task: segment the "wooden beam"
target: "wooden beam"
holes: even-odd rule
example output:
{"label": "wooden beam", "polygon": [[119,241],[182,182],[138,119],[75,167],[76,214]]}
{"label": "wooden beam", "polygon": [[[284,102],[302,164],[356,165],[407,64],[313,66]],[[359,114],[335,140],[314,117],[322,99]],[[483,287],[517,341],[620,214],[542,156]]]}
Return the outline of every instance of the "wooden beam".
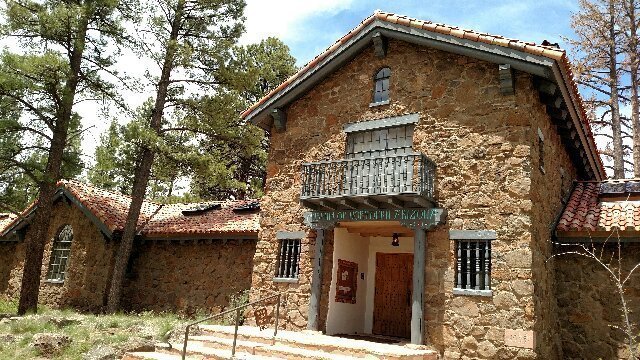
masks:
{"label": "wooden beam", "polygon": [[362,198],[362,204],[371,209],[376,209],[380,208],[380,203],[370,198],[364,197],[366,198]]}
{"label": "wooden beam", "polygon": [[320,200],[318,205],[319,205],[324,208],[331,210],[336,210],[338,209],[338,205],[328,200]]}
{"label": "wooden beam", "polygon": [[358,208],[358,204],[354,201],[349,199],[342,199],[338,201],[340,205],[349,209],[356,209]]}
{"label": "wooden beam", "polygon": [[271,113],[271,117],[273,118],[273,124],[277,132],[282,132],[286,131],[286,124],[287,120],[286,116],[286,112],[279,108],[275,108]]}
{"label": "wooden beam", "polygon": [[499,70],[500,90],[503,95],[514,95],[515,91],[515,84],[514,80],[513,71],[510,64],[499,64]]}
{"label": "wooden beam", "polygon": [[416,196],[411,199],[412,201],[412,202],[421,207],[429,207],[433,205],[430,201],[422,197]]}
{"label": "wooden beam", "polygon": [[396,208],[403,208],[404,206],[404,202],[396,197],[390,197],[387,199],[387,203]]}
{"label": "wooden beam", "polygon": [[551,81],[538,77],[534,77],[534,85],[540,93],[546,95],[551,96],[555,96],[560,93],[560,91],[558,85]]}
{"label": "wooden beam", "polygon": [[372,39],[374,47],[374,51],[375,55],[379,58],[383,58],[387,55],[388,49],[388,42],[386,38],[380,32],[376,32],[372,37]]}

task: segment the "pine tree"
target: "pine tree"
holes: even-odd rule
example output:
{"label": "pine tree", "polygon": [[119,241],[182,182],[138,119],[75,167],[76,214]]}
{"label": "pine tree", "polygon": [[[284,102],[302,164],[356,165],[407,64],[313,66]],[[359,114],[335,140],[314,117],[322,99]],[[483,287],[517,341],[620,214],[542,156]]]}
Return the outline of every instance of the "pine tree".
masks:
{"label": "pine tree", "polygon": [[631,151],[624,143],[624,139],[631,139],[628,125],[624,122],[620,112],[620,95],[623,88],[621,84],[621,65],[619,59],[622,43],[622,34],[619,28],[620,14],[620,7],[619,0],[580,0],[580,11],[572,16],[571,24],[576,34],[576,39],[566,39],[573,47],[576,61],[574,65],[580,84],[594,91],[594,96],[587,100],[592,110],[591,119],[596,135],[607,138],[607,147],[600,152],[613,161],[613,166],[606,166],[613,171],[613,178],[625,178],[625,155]]}
{"label": "pine tree", "polygon": [[217,85],[224,80],[224,69],[232,47],[242,33],[242,15],[245,3],[241,0],[161,0],[146,2],[143,7],[146,21],[139,25],[145,29],[141,33],[150,36],[138,45],[141,51],[151,57],[158,65],[160,69],[159,76],[153,80],[156,91],[147,121],[141,124],[140,138],[143,142],[141,152],[136,161],[131,194],[132,199],[128,213],[120,245],[118,249],[108,299],[107,311],[114,312],[119,309],[126,266],[129,260],[143,201],[146,193],[157,151],[165,147],[164,135],[168,132],[181,131],[183,127],[171,120],[181,118],[182,112],[195,107],[193,94],[199,91],[203,93],[215,92]]}
{"label": "pine tree", "polygon": [[[38,187],[37,206],[31,225],[30,235],[25,244],[27,248],[18,310],[19,314],[37,310],[39,287],[44,248],[50,223],[50,218],[56,182],[62,177],[65,161],[65,153],[71,140],[79,140],[79,135],[73,131],[79,128],[79,117],[74,111],[75,105],[88,99],[109,99],[116,98],[113,86],[102,79],[105,73],[114,74],[111,68],[117,53],[112,46],[107,52],[107,47],[122,40],[121,16],[132,12],[121,8],[128,5],[114,0],[69,1],[49,0],[7,0],[3,9],[2,35],[17,39],[24,50],[20,53],[3,52],[0,58],[0,102],[13,101],[19,105],[20,117],[14,121],[15,127],[3,127],[4,131],[20,131],[23,139],[29,139],[29,145],[42,150],[42,160],[28,157],[15,160],[17,166],[24,160],[37,162],[42,161],[45,165],[41,174],[34,174]],[[21,169],[28,173],[26,165]]]}

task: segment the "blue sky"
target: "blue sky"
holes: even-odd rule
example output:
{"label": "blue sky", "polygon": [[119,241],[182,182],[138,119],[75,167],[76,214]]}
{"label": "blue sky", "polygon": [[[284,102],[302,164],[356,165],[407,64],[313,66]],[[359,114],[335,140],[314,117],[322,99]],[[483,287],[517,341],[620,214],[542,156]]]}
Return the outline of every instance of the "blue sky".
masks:
{"label": "blue sky", "polygon": [[[327,48],[377,9],[417,18],[538,43],[545,39],[555,42],[562,42],[561,36],[572,36],[570,25],[570,14],[578,10],[577,1],[560,0],[514,1],[455,0],[411,1],[405,0],[391,1],[337,0],[247,0],[245,15],[246,32],[241,39],[242,44],[253,43],[270,36],[278,37],[289,46],[300,67]],[[85,103],[75,109],[81,114],[86,131],[83,136],[82,145],[86,163],[93,163],[93,156],[101,134],[108,129],[110,120],[100,113],[95,103]],[[118,65],[119,70],[134,76],[144,76],[146,70],[155,71],[149,62],[140,61],[134,54],[125,54]],[[133,107],[141,104],[150,94],[131,93],[124,96]]]}
{"label": "blue sky", "polygon": [[279,0],[266,1],[262,0],[257,1],[249,0],[247,4],[247,32],[242,42],[251,42],[267,36],[277,36],[289,46],[299,65],[303,65],[338,39],[377,9],[427,20],[538,43],[545,39],[562,44],[562,36],[572,36],[570,25],[570,15],[579,9],[576,1],[559,0],[517,1],[489,1],[469,0],[399,1],[327,0],[323,2]]}

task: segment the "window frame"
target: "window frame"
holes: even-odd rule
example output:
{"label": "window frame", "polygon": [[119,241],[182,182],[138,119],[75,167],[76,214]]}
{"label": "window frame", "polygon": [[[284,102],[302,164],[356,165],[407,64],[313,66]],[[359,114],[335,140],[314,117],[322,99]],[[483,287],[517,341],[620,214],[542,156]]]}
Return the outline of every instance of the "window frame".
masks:
{"label": "window frame", "polygon": [[73,227],[69,224],[61,226],[53,240],[50,256],[48,269],[46,277],[46,282],[51,283],[65,283],[66,278],[74,235]]}
{"label": "window frame", "polygon": [[[493,295],[491,284],[492,279],[491,275],[493,254],[492,243],[496,238],[496,232],[489,230],[450,230],[450,238],[454,243],[454,278],[453,295],[466,295],[489,296]],[[462,276],[461,271],[469,279],[469,283],[462,281]],[[461,245],[466,243],[467,247],[463,249]],[[466,251],[466,256],[463,257],[463,251]],[[483,285],[478,284],[478,278],[480,282]],[[484,250],[481,253],[478,249]],[[472,249],[476,252],[471,253]],[[475,256],[468,256],[471,254]]]}
{"label": "window frame", "polygon": [[[373,77],[373,86],[372,101],[369,106],[372,107],[390,104],[390,86],[391,70],[389,66],[384,66],[376,71]],[[381,89],[382,90],[378,91],[378,84],[380,84]],[[384,94],[379,97],[381,98],[378,99],[378,94]],[[383,88],[386,82],[386,89]],[[385,75],[385,69],[387,73],[385,77]]]}
{"label": "window frame", "polygon": [[281,231],[276,234],[278,249],[273,280],[275,282],[297,283],[299,279],[300,269],[300,261],[302,250],[302,239],[307,235],[303,232],[289,232]]}

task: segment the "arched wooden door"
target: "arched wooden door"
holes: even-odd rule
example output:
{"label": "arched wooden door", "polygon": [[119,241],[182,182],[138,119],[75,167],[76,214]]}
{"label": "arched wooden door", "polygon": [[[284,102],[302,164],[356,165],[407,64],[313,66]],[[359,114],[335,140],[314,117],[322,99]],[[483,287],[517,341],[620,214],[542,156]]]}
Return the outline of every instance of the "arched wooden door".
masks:
{"label": "arched wooden door", "polygon": [[411,308],[413,271],[413,254],[401,253],[392,254],[386,253],[376,253],[376,267],[373,324],[373,334],[405,338],[410,338]]}

